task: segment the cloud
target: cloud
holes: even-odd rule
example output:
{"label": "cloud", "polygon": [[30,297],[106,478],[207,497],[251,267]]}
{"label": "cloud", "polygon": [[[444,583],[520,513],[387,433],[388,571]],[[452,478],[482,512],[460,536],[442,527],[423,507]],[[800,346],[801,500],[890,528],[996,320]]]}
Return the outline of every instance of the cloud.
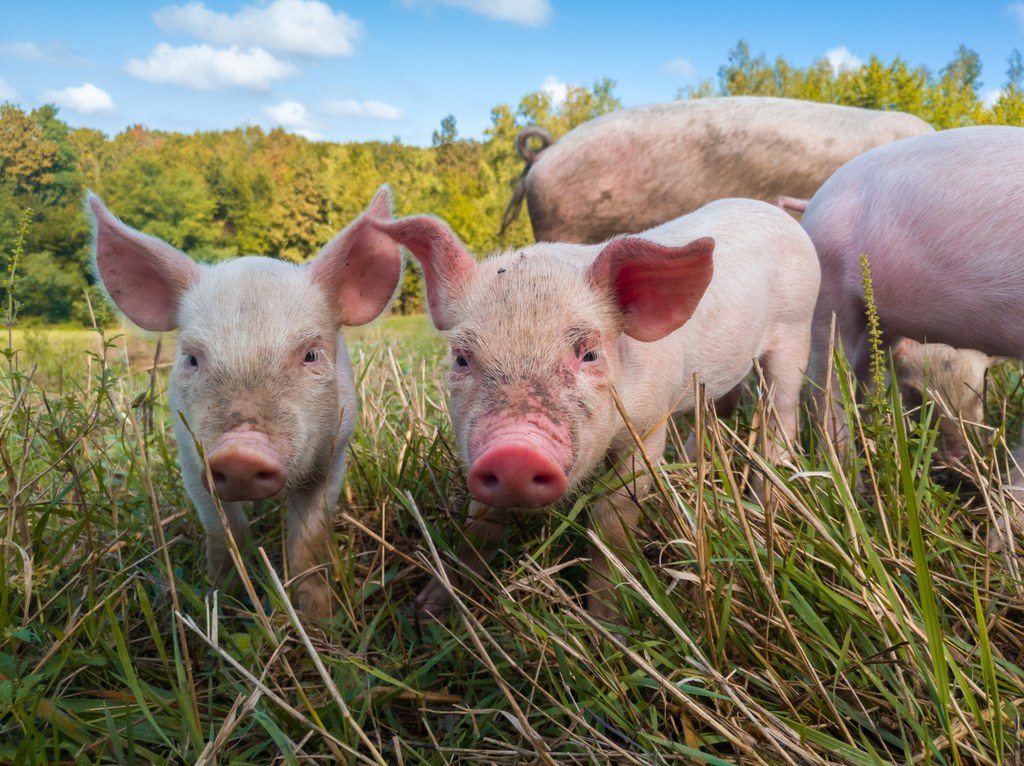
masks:
{"label": "cloud", "polygon": [[14,101],[17,97],[16,91],[12,88],[2,79],[0,79],[0,101]]}
{"label": "cloud", "polygon": [[87,62],[82,58],[72,54],[61,43],[51,43],[43,45],[31,42],[0,42],[0,57],[13,58],[35,63],[50,64],[80,65]]}
{"label": "cloud", "polygon": [[546,93],[550,97],[553,106],[560,106],[566,99],[569,85],[560,81],[555,75],[550,75],[541,83],[541,90]]}
{"label": "cloud", "polygon": [[1012,2],[1004,8],[1004,12],[1009,13],[1016,17],[1019,24],[1024,28],[1024,2]]}
{"label": "cloud", "polygon": [[113,99],[107,92],[91,83],[86,83],[78,87],[69,87],[62,90],[47,90],[42,92],[41,100],[54,103],[59,107],[67,109],[83,114],[91,114],[113,110],[115,106]]}
{"label": "cloud", "polygon": [[295,101],[286,101],[279,104],[264,107],[263,112],[279,125],[289,131],[305,137],[311,140],[319,140],[323,137],[315,129],[314,124],[305,106]]}
{"label": "cloud", "polygon": [[527,26],[543,26],[551,20],[552,8],[549,0],[403,0],[407,6],[419,5],[423,6],[438,5],[464,10],[499,21],[505,21]]}
{"label": "cloud", "polygon": [[282,53],[314,57],[348,56],[354,54],[354,43],[363,33],[363,25],[340,11],[336,12],[326,3],[315,0],[275,0],[265,7],[248,7],[233,15],[210,10],[201,2],[192,2],[179,6],[168,6],[155,12],[152,17],[157,26],[165,32],[187,34],[209,43],[234,46],[255,46]]}
{"label": "cloud", "polygon": [[261,48],[242,50],[237,47],[226,49],[215,49],[207,45],[190,46],[177,48],[161,42],[147,60],[131,59],[127,65],[127,71],[137,78],[151,82],[181,85],[200,90],[211,90],[234,87],[240,87],[255,90],[266,90],[274,82],[297,74],[298,70],[290,64],[279,60]]}
{"label": "cloud", "polygon": [[990,90],[984,93],[983,98],[983,107],[986,109],[992,109],[995,105],[1006,92],[1002,89],[993,89],[995,90]]}
{"label": "cloud", "polygon": [[837,74],[841,71],[846,70],[855,70],[863,66],[864,61],[852,53],[844,46],[840,46],[826,51],[824,56],[830,65],[834,73]]}
{"label": "cloud", "polygon": [[663,74],[671,77],[682,78],[693,78],[697,76],[697,69],[690,61],[684,58],[675,58],[663,64],[662,69]]}
{"label": "cloud", "polygon": [[370,101],[358,102],[354,100],[338,100],[329,102],[325,106],[326,111],[337,116],[374,119],[388,121],[399,121],[404,117],[403,112],[396,107],[379,101]]}

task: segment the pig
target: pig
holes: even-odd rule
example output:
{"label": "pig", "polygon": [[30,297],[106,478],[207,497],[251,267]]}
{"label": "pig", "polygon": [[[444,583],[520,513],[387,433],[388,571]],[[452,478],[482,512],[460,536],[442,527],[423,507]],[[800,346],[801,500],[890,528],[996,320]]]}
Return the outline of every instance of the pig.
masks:
{"label": "pig", "polygon": [[[651,484],[626,424],[617,412],[612,392],[616,392],[649,457],[657,461],[664,450],[668,415],[694,409],[693,374],[705,384],[707,397],[718,398],[733,390],[760,359],[769,388],[774,391],[774,414],[769,418],[771,457],[780,460],[797,429],[799,394],[809,351],[811,315],[819,283],[819,266],[813,246],[796,221],[775,206],[755,200],[726,199],[635,236],[619,237],[598,245],[542,243],[497,254],[478,264],[447,225],[427,215],[371,224],[406,247],[422,266],[432,322],[449,340],[452,367],[448,379],[452,425],[467,471],[471,502],[467,538],[479,546],[467,545],[460,558],[472,570],[481,573],[513,509],[546,507],[576,488],[606,459],[637,478],[600,501],[592,513],[596,530],[615,550],[622,551],[639,515],[637,500]],[[614,616],[609,563],[595,549],[588,581],[591,611],[598,616]],[[420,611],[439,614],[449,605],[445,588],[436,580],[418,596]]]}
{"label": "pig", "polygon": [[347,447],[355,427],[357,408],[351,364],[339,329],[344,325],[362,325],[374,319],[388,306],[401,275],[401,254],[394,242],[369,224],[390,219],[390,196],[385,186],[362,215],[327,243],[311,261],[301,266],[263,256],[246,256],[209,266],[199,264],[174,247],[123,224],[106,209],[98,197],[89,193],[86,204],[94,223],[95,271],[113,303],[136,325],[156,333],[177,330],[176,356],[167,388],[183,482],[204,527],[207,574],[215,588],[224,585],[234,571],[227,539],[212,493],[219,497],[232,535],[240,548],[248,537],[249,523],[241,502],[287,494],[287,558],[297,606],[310,619],[326,619],[334,613],[334,598],[328,577],[332,531],[330,516],[341,490]]}
{"label": "pig", "polygon": [[[917,136],[872,149],[846,163],[811,197],[801,223],[815,244],[821,262],[822,284],[814,318],[810,374],[817,384],[818,415],[841,442],[843,429],[829,414],[825,395],[833,314],[837,334],[858,380],[868,380],[870,348],[859,256],[867,255],[880,326],[888,343],[902,336],[929,343],[940,343],[1002,357],[1024,359],[1024,223],[1015,202],[1024,198],[1024,129],[1005,126],[973,126]],[[1024,484],[1017,470],[1012,483]],[[1012,513],[1019,527],[1024,519]]]}
{"label": "pig", "polygon": [[[863,151],[888,142],[934,131],[924,120],[902,112],[873,110],[780,98],[743,96],[684,100],[619,110],[582,124],[554,143],[538,128],[526,128],[516,143],[527,164],[505,216],[503,231],[515,217],[525,196],[536,241],[599,243],[617,234],[635,233],[690,212],[717,198],[746,197],[773,202],[780,193],[808,199],[837,168]],[[529,148],[529,138],[541,138],[540,150]]]}
{"label": "pig", "polygon": [[[906,406],[912,408],[921,406],[927,386],[928,397],[937,404],[938,442],[938,456],[944,461],[961,460],[968,454],[968,446],[958,420],[970,424],[984,423],[984,398],[985,380],[988,368],[998,360],[973,349],[956,349],[941,343],[920,343],[909,338],[900,338],[893,345],[892,351],[897,383]],[[806,210],[809,200],[780,195],[775,203],[785,210],[802,215]]]}
{"label": "pig", "polygon": [[984,396],[987,371],[998,359],[972,349],[956,349],[941,343],[920,343],[909,338],[901,338],[892,348],[894,367],[903,402],[909,407],[921,406],[926,390],[929,400],[935,403],[938,416],[938,454],[946,462],[965,459],[968,453],[968,445],[960,425],[961,420],[967,428],[984,422]]}

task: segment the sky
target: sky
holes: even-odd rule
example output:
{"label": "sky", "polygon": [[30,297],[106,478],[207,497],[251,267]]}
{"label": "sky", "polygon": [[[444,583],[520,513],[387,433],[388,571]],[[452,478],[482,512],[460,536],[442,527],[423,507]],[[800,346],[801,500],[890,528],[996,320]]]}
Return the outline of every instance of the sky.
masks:
{"label": "sky", "polygon": [[313,139],[339,142],[379,140],[426,146],[446,116],[454,115],[459,137],[483,140],[495,106],[506,103],[514,110],[526,94],[546,89],[557,102],[569,84],[588,88],[608,77],[616,83],[613,92],[626,107],[671,100],[683,89],[715,76],[740,39],[747,42],[753,55],[782,56],[793,66],[806,67],[825,57],[836,67],[856,65],[875,54],[887,63],[898,57],[936,73],[952,60],[961,44],[978,53],[982,63],[982,95],[991,99],[1006,80],[1007,59],[1015,49],[1024,50],[1024,2],[883,0],[841,2],[637,0],[186,0],[8,0],[0,5],[0,99],[29,110],[50,102],[58,106],[60,118],[74,127],[92,127],[112,136],[138,123],[150,129],[188,133],[259,125],[268,130],[277,126]]}

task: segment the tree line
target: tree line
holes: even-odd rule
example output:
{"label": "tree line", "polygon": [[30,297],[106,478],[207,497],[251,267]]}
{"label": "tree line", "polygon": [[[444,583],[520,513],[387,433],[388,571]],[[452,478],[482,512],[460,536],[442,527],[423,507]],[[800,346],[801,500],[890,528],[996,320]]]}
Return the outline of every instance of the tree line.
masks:
{"label": "tree line", "polygon": [[[11,284],[19,322],[89,323],[91,306],[102,305],[90,271],[90,230],[81,202],[86,188],[94,190],[125,223],[167,241],[207,263],[242,254],[257,253],[294,261],[303,261],[366,207],[375,190],[386,181],[396,190],[395,214],[429,212],[446,220],[476,254],[533,240],[525,214],[499,237],[502,216],[523,166],[514,146],[517,133],[528,124],[544,127],[556,138],[585,121],[622,107],[611,78],[588,87],[571,87],[560,104],[543,90],[526,95],[515,107],[505,104],[494,107],[483,141],[460,138],[454,116],[443,119],[429,147],[405,146],[398,141],[354,143],[313,142],[279,129],[267,131],[250,124],[233,130],[187,134],[158,131],[137,124],[111,138],[93,129],[68,127],[51,104],[28,112],[11,102],[0,105],[0,303],[7,307]],[[717,83],[709,80],[675,94],[677,98],[741,95],[778,96],[880,109],[895,109],[918,115],[939,129],[986,123],[1024,125],[1024,64],[1017,49],[1012,52],[998,98],[989,105],[981,100],[981,65],[977,54],[962,45],[952,61],[936,74],[897,58],[887,64],[875,57],[858,67],[836,70],[824,58],[807,68],[794,68],[779,56],[772,63],[740,41],[717,73]],[[415,269],[409,269],[394,308],[406,314],[422,309],[422,289]],[[15,247],[21,221],[29,215],[23,248]]]}

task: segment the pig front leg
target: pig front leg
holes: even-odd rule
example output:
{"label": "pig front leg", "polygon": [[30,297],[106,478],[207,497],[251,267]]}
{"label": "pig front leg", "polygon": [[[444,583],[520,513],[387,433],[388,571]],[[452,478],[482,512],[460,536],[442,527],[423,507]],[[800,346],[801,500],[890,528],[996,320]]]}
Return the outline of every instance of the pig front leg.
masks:
{"label": "pig front leg", "polygon": [[292,492],[288,498],[288,509],[286,525],[286,543],[289,571],[295,603],[298,609],[313,620],[329,619],[334,615],[337,606],[331,582],[331,552],[333,537],[332,511],[338,496],[327,490],[326,486],[320,486],[304,492]]}
{"label": "pig front leg", "polygon": [[[595,506],[592,515],[594,530],[615,555],[622,557],[629,554],[628,539],[636,530],[640,514],[640,503],[654,482],[643,459],[636,449],[614,449],[610,457],[615,464],[620,464],[623,475],[634,476],[627,485],[615,489]],[[590,614],[599,619],[616,620],[621,615],[611,574],[612,565],[607,557],[592,543],[590,567],[587,582],[588,598],[587,607]],[[643,442],[645,453],[655,462],[660,461],[665,447],[666,435],[664,427],[660,427]]]}
{"label": "pig front leg", "polygon": [[[458,556],[461,565],[479,577],[487,571],[488,564],[503,538],[511,513],[509,509],[491,507],[472,499],[466,524],[463,531],[464,537]],[[443,616],[450,609],[450,596],[442,581],[434,577],[415,600],[418,613],[438,617]],[[453,586],[462,587],[471,581],[450,568],[447,573]]]}
{"label": "pig front leg", "polygon": [[[219,589],[226,589],[230,592],[237,592],[239,581],[231,576],[236,573],[226,534],[219,515],[211,500],[200,509],[200,517],[204,528],[207,576],[213,586]],[[223,502],[222,506],[233,538],[238,549],[242,550],[248,538],[250,524],[240,502]]]}

